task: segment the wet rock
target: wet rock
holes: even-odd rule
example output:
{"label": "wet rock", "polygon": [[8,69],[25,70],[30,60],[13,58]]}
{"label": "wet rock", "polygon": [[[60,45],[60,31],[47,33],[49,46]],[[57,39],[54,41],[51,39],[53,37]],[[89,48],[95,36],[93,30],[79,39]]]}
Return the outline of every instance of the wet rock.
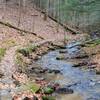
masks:
{"label": "wet rock", "polygon": [[81,59],[88,58],[89,57],[87,53],[83,52],[77,52],[76,54],[72,55],[72,57],[70,58],[75,59],[76,58],[77,59]]}
{"label": "wet rock", "polygon": [[60,70],[59,70],[53,69],[55,70],[48,70],[48,73],[53,73],[57,74],[61,73]]}
{"label": "wet rock", "polygon": [[60,50],[59,53],[68,53],[68,51],[66,50]]}
{"label": "wet rock", "polygon": [[59,88],[54,92],[61,94],[72,94],[74,91],[72,89],[66,88]]}
{"label": "wet rock", "polygon": [[99,75],[100,75],[100,68],[96,68],[96,74]]}
{"label": "wet rock", "polygon": [[44,78],[37,78],[34,80],[39,81],[44,81],[46,79]]}
{"label": "wet rock", "polygon": [[59,46],[60,49],[66,49],[66,46],[62,45],[63,46]]}
{"label": "wet rock", "polygon": [[93,69],[97,67],[97,63],[91,62],[92,63],[88,63],[88,68]]}
{"label": "wet rock", "polygon": [[88,66],[95,65],[96,65],[98,64],[94,62],[90,62],[89,64],[88,62]]}
{"label": "wet rock", "polygon": [[66,46],[64,44],[60,43],[56,42],[58,43],[54,43],[51,45],[56,47],[54,48],[66,49]]}
{"label": "wet rock", "polygon": [[96,71],[96,74],[99,75],[100,75],[100,71]]}
{"label": "wet rock", "polygon": [[49,50],[53,51],[53,50],[57,49],[52,46],[49,46]]}
{"label": "wet rock", "polygon": [[89,56],[86,54],[79,54],[74,58],[82,59],[83,58],[87,58]]}
{"label": "wet rock", "polygon": [[82,63],[77,63],[72,66],[73,67],[79,67],[84,66],[88,64],[87,62],[80,62]]}
{"label": "wet rock", "polygon": [[23,100],[40,100],[35,96],[32,97],[34,98],[25,97]]}
{"label": "wet rock", "polygon": [[0,70],[0,77],[1,79],[4,75]]}
{"label": "wet rock", "polygon": [[44,96],[43,95],[42,100],[56,100],[54,97],[50,96]]}
{"label": "wet rock", "polygon": [[[31,100],[31,98],[27,97],[26,97],[22,100]],[[33,100],[34,100],[34,99],[33,98]]]}
{"label": "wet rock", "polygon": [[40,73],[44,73],[48,71],[48,69],[44,69],[40,70]]}
{"label": "wet rock", "polygon": [[75,64],[71,67],[80,67],[81,65],[79,62],[78,64]]}
{"label": "wet rock", "polygon": [[70,43],[67,47],[69,49],[71,49],[77,47],[81,45],[81,42],[72,42],[74,43]]}
{"label": "wet rock", "polygon": [[86,99],[88,100],[100,100],[100,99],[96,98],[91,98],[93,97]]}
{"label": "wet rock", "polygon": [[97,83],[92,81],[88,84],[91,86],[95,86],[96,84]]}
{"label": "wet rock", "polygon": [[58,60],[63,60],[65,58],[63,56],[59,56],[55,58]]}
{"label": "wet rock", "polygon": [[61,54],[63,55],[59,55],[55,58],[58,60],[63,60],[68,59],[64,56],[66,55]]}
{"label": "wet rock", "polygon": [[45,70],[39,67],[31,67],[33,68],[29,68],[28,71],[29,73],[33,73],[37,74],[41,73],[45,73]]}
{"label": "wet rock", "polygon": [[57,83],[50,83],[46,86],[55,90],[61,86]]}
{"label": "wet rock", "polygon": [[40,100],[35,96],[34,95],[32,100]]}
{"label": "wet rock", "polygon": [[93,69],[97,67],[96,65],[92,65],[87,67],[90,69]]}

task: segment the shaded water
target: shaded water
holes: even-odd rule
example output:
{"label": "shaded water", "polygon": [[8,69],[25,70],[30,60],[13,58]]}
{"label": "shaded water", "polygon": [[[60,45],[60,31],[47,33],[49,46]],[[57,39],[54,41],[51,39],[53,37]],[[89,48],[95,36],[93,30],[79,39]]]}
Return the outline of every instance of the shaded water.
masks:
{"label": "shaded water", "polygon": [[[55,81],[59,82],[62,86],[63,85],[67,87],[69,87],[75,91],[73,92],[80,94],[83,99],[82,100],[100,100],[100,75],[96,75],[94,71],[89,69],[77,68],[72,67],[73,64],[69,61],[65,60],[56,60],[56,58],[59,54],[59,50],[55,50],[57,51],[52,51],[42,57],[43,58],[39,60],[38,63],[42,65],[40,66],[44,66],[44,68],[55,69],[60,70],[62,74],[63,78],[62,78],[58,80]],[[78,43],[72,43],[68,45],[66,49],[68,52],[69,56],[74,55],[79,51],[78,47]],[[62,99],[58,99],[61,100],[73,100],[76,98],[70,99],[66,99],[65,97]],[[80,100],[82,99],[77,98],[76,100]]]}

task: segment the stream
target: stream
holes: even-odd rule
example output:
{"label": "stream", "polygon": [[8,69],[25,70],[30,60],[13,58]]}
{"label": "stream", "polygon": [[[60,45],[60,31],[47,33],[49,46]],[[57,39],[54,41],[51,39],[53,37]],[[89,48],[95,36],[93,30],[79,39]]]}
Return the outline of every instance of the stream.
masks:
{"label": "stream", "polygon": [[[70,60],[65,59],[67,60],[57,60],[56,58],[59,54],[60,49],[58,50],[52,51],[45,55],[39,60],[38,59],[38,63],[42,66],[44,67],[42,68],[54,69],[59,70],[61,71],[61,75],[63,76],[60,80],[60,78],[54,81],[60,82],[59,83],[64,86],[69,87],[75,91],[73,92],[81,96],[82,97],[82,100],[96,100],[100,100],[100,75],[96,75],[95,71],[87,68],[88,69],[81,68],[84,66],[80,67],[76,67],[78,68],[73,67],[72,68],[73,64]],[[72,55],[77,55],[78,52],[80,52],[79,45],[78,47],[79,42],[73,42],[67,45],[65,50],[69,51],[65,54],[69,55],[69,57],[74,56]],[[65,97],[62,98],[64,99],[60,98],[56,99],[59,100],[81,100],[81,99],[77,98],[79,99],[72,98],[74,99],[68,99]],[[78,60],[77,58],[76,61]]]}

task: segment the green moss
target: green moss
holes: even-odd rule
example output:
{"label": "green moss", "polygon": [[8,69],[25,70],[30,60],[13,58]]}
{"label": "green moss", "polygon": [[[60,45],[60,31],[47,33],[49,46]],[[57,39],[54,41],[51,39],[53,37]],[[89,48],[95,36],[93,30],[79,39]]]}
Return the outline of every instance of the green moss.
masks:
{"label": "green moss", "polygon": [[40,89],[40,85],[39,85],[35,83],[29,82],[27,83],[21,87],[23,89],[21,90],[27,91],[28,90],[32,92],[33,93],[35,93],[39,91]]}
{"label": "green moss", "polygon": [[35,52],[36,46],[32,45],[29,45],[26,47],[18,50],[16,51],[24,55],[25,56],[29,56],[29,54],[31,54],[34,50]]}
{"label": "green moss", "polygon": [[97,39],[93,40],[85,45],[88,47],[93,47],[100,44],[100,39]]}
{"label": "green moss", "polygon": [[42,100],[56,100],[54,97],[50,96],[44,96],[43,95]]}
{"label": "green moss", "polygon": [[39,91],[40,87],[40,85],[33,83],[35,84],[29,84],[29,89],[30,89],[32,93],[37,93],[35,92]]}
{"label": "green moss", "polygon": [[4,55],[6,51],[6,49],[4,48],[0,48],[0,61]]}
{"label": "green moss", "polygon": [[94,42],[95,45],[99,45],[100,43],[100,39],[96,39]]}
{"label": "green moss", "polygon": [[55,91],[53,89],[48,87],[44,87],[43,90],[44,93],[47,94],[51,94]]}

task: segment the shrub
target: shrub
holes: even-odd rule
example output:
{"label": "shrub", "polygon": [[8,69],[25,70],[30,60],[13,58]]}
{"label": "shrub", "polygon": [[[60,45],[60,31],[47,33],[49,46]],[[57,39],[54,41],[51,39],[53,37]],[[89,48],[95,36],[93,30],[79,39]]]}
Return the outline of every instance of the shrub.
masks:
{"label": "shrub", "polygon": [[26,47],[18,50],[16,51],[24,55],[25,56],[29,56],[29,54],[31,54],[34,50],[35,52],[36,46],[32,45],[29,45]]}

